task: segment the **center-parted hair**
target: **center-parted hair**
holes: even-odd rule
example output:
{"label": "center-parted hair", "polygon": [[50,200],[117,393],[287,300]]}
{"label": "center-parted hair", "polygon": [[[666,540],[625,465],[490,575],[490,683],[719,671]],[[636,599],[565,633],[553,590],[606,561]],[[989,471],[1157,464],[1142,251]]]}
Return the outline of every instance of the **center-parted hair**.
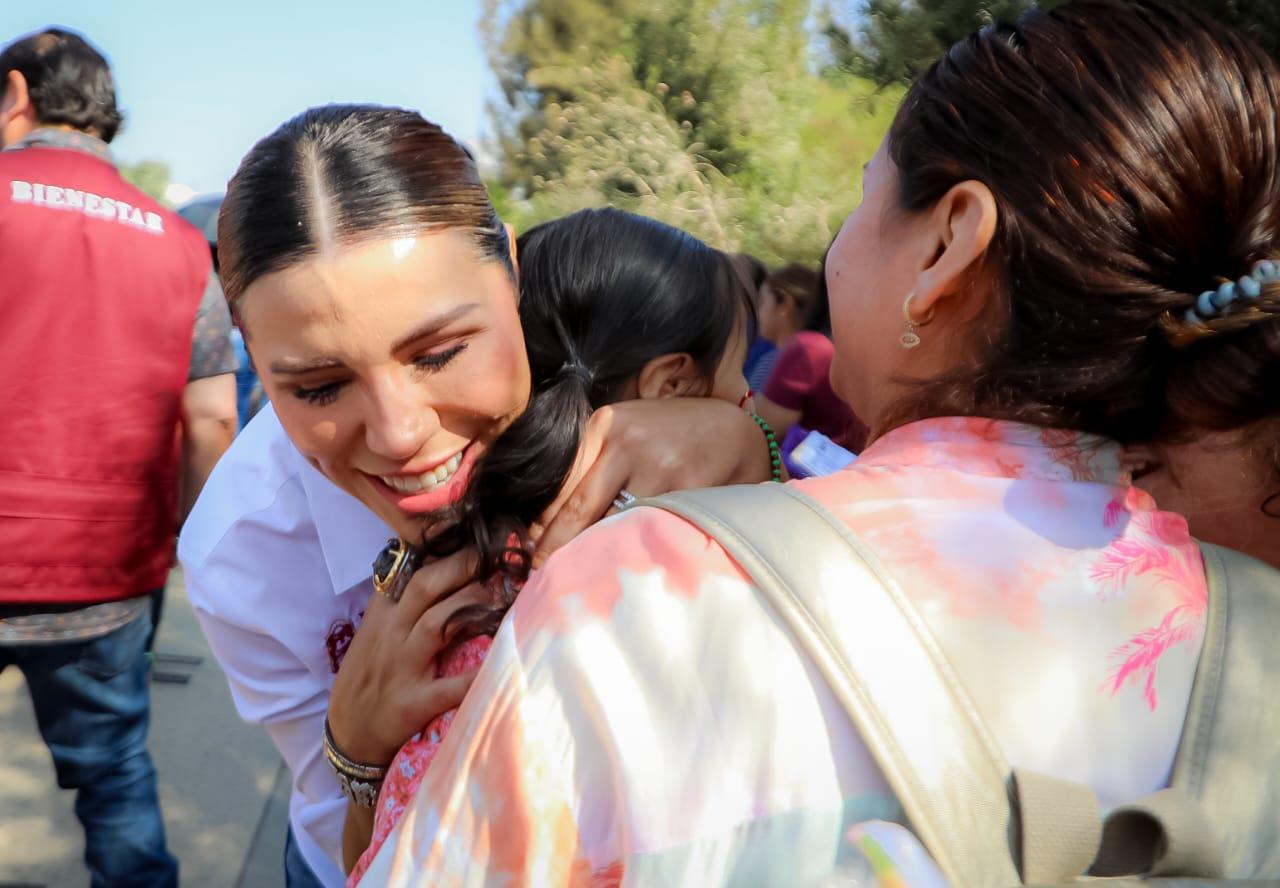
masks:
{"label": "center-parted hair", "polygon": [[978,180],[990,187],[998,207],[998,225],[982,274],[998,295],[1000,320],[977,332],[979,363],[929,384],[902,406],[906,419],[945,414],[982,415],[1081,429],[1124,441],[1152,440],[1198,428],[1233,429],[1276,415],[1280,400],[1280,285],[1268,284],[1257,300],[1240,300],[1203,325],[1186,319],[1199,294],[1246,275],[1257,260],[1280,259],[1280,84],[1275,63],[1258,47],[1200,14],[1149,0],[1075,0],[1050,12],[1030,11],[1014,24],[993,25],[953,46],[907,93],[887,141],[900,180],[899,207],[908,212],[926,211],[962,180]]}
{"label": "center-parted hair", "polygon": [[529,559],[524,545],[528,528],[556,498],[573,466],[587,421],[594,409],[618,401],[648,362],[665,354],[689,354],[703,373],[706,393],[735,331],[745,330],[751,316],[750,295],[738,284],[728,257],[678,228],[615,209],[584,210],[529,230],[518,241],[522,322],[533,384],[529,405],[478,462],[465,497],[450,517],[453,528],[425,543],[429,555],[444,555],[473,544],[480,556],[480,580],[502,577],[498,606],[463,610],[451,621],[459,636],[493,632],[528,572]]}
{"label": "center-parted hair", "polygon": [[412,111],[372,105],[332,105],[312,108],[287,122],[253,146],[229,183],[218,221],[218,252],[224,291],[237,315],[244,291],[261,276],[289,267],[333,245],[346,245],[385,237],[410,236],[451,228],[467,232],[481,257],[511,267],[507,234],[495,211],[470,153],[439,127]]}

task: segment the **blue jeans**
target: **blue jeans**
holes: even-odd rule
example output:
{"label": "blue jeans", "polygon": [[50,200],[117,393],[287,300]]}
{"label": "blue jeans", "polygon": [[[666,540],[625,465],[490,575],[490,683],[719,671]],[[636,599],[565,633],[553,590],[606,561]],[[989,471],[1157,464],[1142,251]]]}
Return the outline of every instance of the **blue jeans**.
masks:
{"label": "blue jeans", "polygon": [[85,858],[93,888],[170,888],[178,885],[178,863],[167,851],[154,770],[147,748],[150,703],[147,660],[143,652],[151,627],[150,614],[146,613],[105,636],[86,641],[57,644],[0,647],[0,671],[12,663],[24,673],[32,698],[39,730],[52,755],[59,787],[77,790],[75,812],[85,831]]}
{"label": "blue jeans", "polygon": [[285,880],[285,888],[324,888],[324,887],[303,856],[290,827],[287,832],[284,858]]}

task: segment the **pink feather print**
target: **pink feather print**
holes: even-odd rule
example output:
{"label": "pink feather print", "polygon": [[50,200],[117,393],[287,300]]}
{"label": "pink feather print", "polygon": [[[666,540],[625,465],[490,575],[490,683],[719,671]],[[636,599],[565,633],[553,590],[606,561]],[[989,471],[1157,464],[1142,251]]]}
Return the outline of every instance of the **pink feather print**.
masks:
{"label": "pink feather print", "polygon": [[1171,558],[1168,549],[1158,548],[1148,540],[1131,537],[1119,537],[1104,549],[1090,571],[1090,578],[1100,586],[1099,594],[1104,601],[1137,576],[1158,570],[1166,578],[1173,579],[1174,572],[1169,570]]}
{"label": "pink feather print", "polygon": [[1185,519],[1178,515],[1151,510],[1135,509],[1127,496],[1123,503],[1113,499],[1104,510],[1104,523],[1117,522],[1124,511],[1131,512],[1131,519],[1123,534],[1115,538],[1102,552],[1090,571],[1091,579],[1104,587],[1100,594],[1105,599],[1114,591],[1136,577],[1148,573],[1155,573],[1157,580],[1172,582],[1181,589],[1203,587],[1202,566],[1199,558],[1187,559],[1186,550],[1196,551],[1189,535]]}
{"label": "pink feather print", "polygon": [[[1111,654],[1112,665],[1107,682],[1114,697],[1124,685],[1142,679],[1143,697],[1151,712],[1157,708],[1156,680],[1159,660],[1173,646],[1196,637],[1202,628],[1207,605],[1207,589],[1198,552],[1189,536],[1185,520],[1179,516],[1152,510],[1135,510],[1129,526],[1132,535],[1118,537],[1103,551],[1091,570],[1091,578],[1099,585],[1099,596],[1103,601],[1137,578],[1146,575],[1156,584],[1171,583],[1177,591],[1179,603],[1167,613],[1159,625],[1138,632]],[[1104,513],[1104,522],[1125,508],[1113,500]]]}
{"label": "pink feather print", "polygon": [[1124,500],[1121,496],[1111,500],[1104,509],[1103,521],[1104,527],[1109,529],[1114,528],[1120,523],[1121,518],[1126,511]]}
{"label": "pink feather print", "polygon": [[1112,653],[1113,664],[1108,681],[1112,696],[1116,695],[1125,684],[1143,678],[1143,697],[1151,711],[1156,711],[1158,704],[1155,686],[1160,658],[1174,645],[1191,639],[1199,633],[1203,623],[1203,609],[1198,614],[1188,605],[1183,604],[1173,609],[1158,626],[1141,631]]}

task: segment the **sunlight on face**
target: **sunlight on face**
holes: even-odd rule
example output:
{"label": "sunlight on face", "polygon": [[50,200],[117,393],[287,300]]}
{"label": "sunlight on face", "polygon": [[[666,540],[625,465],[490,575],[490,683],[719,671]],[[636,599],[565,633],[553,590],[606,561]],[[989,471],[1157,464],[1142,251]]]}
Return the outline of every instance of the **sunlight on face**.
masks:
{"label": "sunlight on face", "polygon": [[883,144],[863,171],[863,200],[845,221],[827,256],[826,268],[835,355],[831,370],[832,387],[865,423],[874,427],[884,410],[901,391],[896,379],[911,372],[912,353],[900,348],[900,334],[906,329],[901,306],[913,287],[919,267],[920,246],[910,221],[895,211],[898,176]]}
{"label": "sunlight on face", "polygon": [[405,538],[414,539],[423,532],[424,516],[460,499],[477,458],[528,404],[530,379],[513,280],[500,264],[482,259],[465,233],[453,229],[421,236],[391,238],[332,249],[256,281],[244,292],[241,302],[249,350],[282,425],[298,450],[335,484],[361,501]]}

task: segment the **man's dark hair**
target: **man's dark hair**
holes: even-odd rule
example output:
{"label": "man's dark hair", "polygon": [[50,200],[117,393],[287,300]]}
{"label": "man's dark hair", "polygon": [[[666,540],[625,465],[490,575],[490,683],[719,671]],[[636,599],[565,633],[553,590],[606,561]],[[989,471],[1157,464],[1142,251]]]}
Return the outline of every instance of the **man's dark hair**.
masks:
{"label": "man's dark hair", "polygon": [[110,143],[124,119],[117,107],[113,79],[107,60],[80,35],[59,28],[50,28],[15,40],[0,53],[0,76],[7,78],[10,71],[18,71],[25,77],[37,120],[44,125],[68,125]]}

